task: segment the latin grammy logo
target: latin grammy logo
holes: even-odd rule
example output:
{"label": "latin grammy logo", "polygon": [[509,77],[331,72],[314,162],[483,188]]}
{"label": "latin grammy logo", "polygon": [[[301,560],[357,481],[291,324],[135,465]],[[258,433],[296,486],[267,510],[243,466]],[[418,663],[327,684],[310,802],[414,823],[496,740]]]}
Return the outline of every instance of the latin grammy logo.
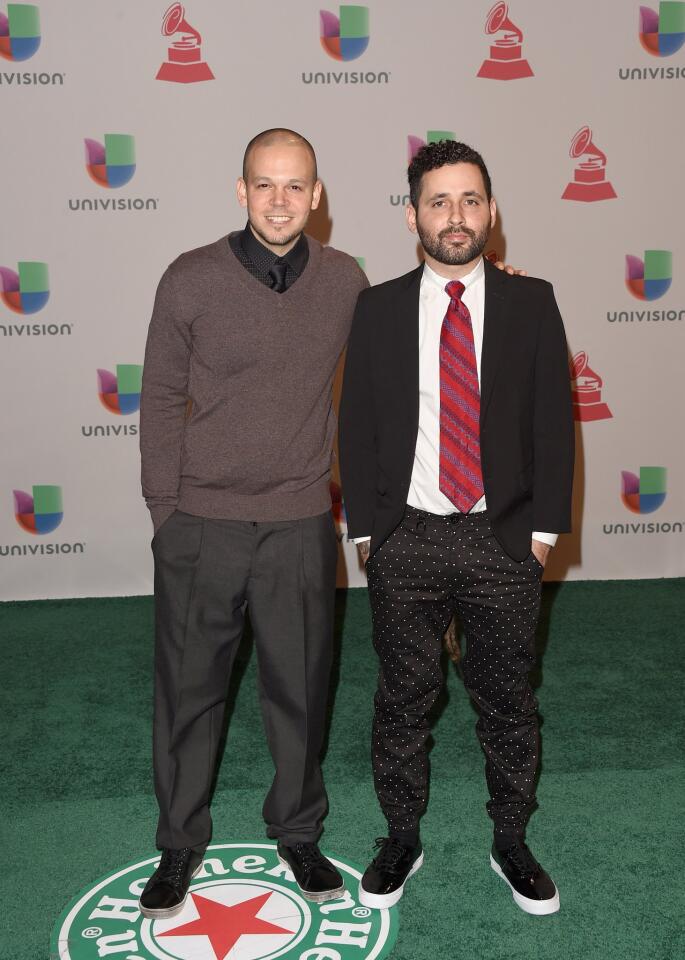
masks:
{"label": "latin grammy logo", "polygon": [[581,422],[589,422],[614,418],[607,404],[602,401],[601,396],[602,378],[590,368],[587,355],[584,351],[580,351],[572,359],[570,372],[572,384],[572,396],[574,420]]}
{"label": "latin grammy logo", "polygon": [[181,2],[174,2],[164,14],[162,25],[162,35],[168,37],[179,35],[177,39],[168,46],[167,61],[162,64],[156,76],[158,80],[183,83],[189,83],[214,79],[214,75],[206,62],[202,61],[201,48],[201,34],[189,25],[185,18],[185,11]]}
{"label": "latin grammy logo", "polygon": [[592,132],[588,126],[584,126],[575,135],[572,140],[569,153],[572,158],[576,159],[585,158],[575,166],[573,181],[569,182],[563,194],[562,199],[590,202],[615,198],[617,195],[610,182],[606,180],[606,155],[596,147],[592,140]]}
{"label": "latin grammy logo", "polygon": [[522,56],[522,31],[512,23],[508,16],[508,8],[506,3],[501,0],[491,8],[486,18],[485,31],[487,35],[502,34],[490,47],[490,57],[483,62],[477,76],[483,78],[502,80],[509,80],[530,77],[534,75],[529,63]]}

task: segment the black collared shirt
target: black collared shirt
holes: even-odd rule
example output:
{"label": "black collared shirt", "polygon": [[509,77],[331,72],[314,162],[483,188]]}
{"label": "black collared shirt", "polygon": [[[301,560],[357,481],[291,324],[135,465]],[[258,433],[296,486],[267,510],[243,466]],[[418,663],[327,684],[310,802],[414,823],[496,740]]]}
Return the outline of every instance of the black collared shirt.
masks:
{"label": "black collared shirt", "polygon": [[274,282],[268,271],[276,260],[284,261],[287,265],[285,280],[286,290],[295,282],[305,269],[309,258],[309,249],[305,235],[301,234],[298,240],[288,253],[281,257],[274,253],[258,240],[250,228],[248,223],[242,232],[229,235],[229,243],[233,252],[242,265],[257,279],[268,287],[272,287]]}

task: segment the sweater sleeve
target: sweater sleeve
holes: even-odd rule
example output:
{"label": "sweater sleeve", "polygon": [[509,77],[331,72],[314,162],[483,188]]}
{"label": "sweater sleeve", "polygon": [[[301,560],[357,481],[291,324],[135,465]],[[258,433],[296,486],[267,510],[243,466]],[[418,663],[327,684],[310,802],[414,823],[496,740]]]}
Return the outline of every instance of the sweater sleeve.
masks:
{"label": "sweater sleeve", "polygon": [[144,363],[140,413],[140,438],[142,491],[151,514],[155,532],[173,512],[177,504],[180,479],[181,452],[188,400],[188,383],[191,343],[190,329],[181,316],[181,306],[171,266],[164,274],[158,287],[148,333]]}

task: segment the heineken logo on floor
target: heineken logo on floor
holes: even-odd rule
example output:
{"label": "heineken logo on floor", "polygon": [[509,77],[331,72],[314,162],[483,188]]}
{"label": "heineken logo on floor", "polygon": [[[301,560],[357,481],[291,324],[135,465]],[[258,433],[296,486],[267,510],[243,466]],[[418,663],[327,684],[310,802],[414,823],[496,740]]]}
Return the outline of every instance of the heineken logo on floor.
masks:
{"label": "heineken logo on floor", "polygon": [[333,859],[347,886],[344,897],[317,905],[302,898],[290,870],[278,861],[274,844],[217,844],[209,846],[201,869],[193,880],[182,912],[170,919],[152,920],[142,917],[137,900],[159,861],[158,856],[125,867],[101,879],[76,896],[55,925],[51,942],[51,959],[68,960],[154,960],[353,960],[378,960],[387,956],[395,943],[398,926],[397,907],[387,910],[371,910],[358,904],[357,895],[360,871],[350,863]]}

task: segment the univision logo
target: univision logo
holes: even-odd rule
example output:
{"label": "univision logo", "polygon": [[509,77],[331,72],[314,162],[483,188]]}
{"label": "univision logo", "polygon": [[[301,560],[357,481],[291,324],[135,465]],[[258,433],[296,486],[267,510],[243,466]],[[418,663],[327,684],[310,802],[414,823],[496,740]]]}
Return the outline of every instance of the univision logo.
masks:
{"label": "univision logo", "polygon": [[[7,267],[0,267],[0,299],[8,309],[17,314],[24,315],[37,313],[45,307],[50,295],[47,263],[38,261],[19,261],[16,271]],[[17,323],[9,325],[0,324],[0,334],[5,337],[47,336],[71,335],[73,327],[71,323]]]}
{"label": "univision logo", "polygon": [[[649,54],[660,59],[671,56],[679,51],[685,43],[685,2],[674,2],[674,0],[661,0],[658,10],[645,6],[639,6],[638,33],[639,41],[643,49]],[[619,79],[626,80],[680,79],[685,76],[685,68],[670,66],[655,66],[653,67],[629,67],[619,68]]]}
{"label": "univision logo", "polygon": [[[621,471],[621,499],[626,509],[633,513],[642,515],[656,512],[666,501],[666,468],[659,466],[640,466],[638,475],[631,471]],[[682,521],[638,522],[603,524],[603,534],[655,534],[684,533],[685,525]]]}
{"label": "univision logo", "polygon": [[[13,490],[15,519],[24,532],[34,535],[46,535],[55,531],[61,524],[64,516],[62,490],[61,486],[53,485],[33,485],[30,493],[22,490]],[[68,554],[84,553],[85,543],[81,542],[69,543],[50,543],[0,545],[0,557],[33,556],[46,556],[53,557]]]}
{"label": "univision logo", "polygon": [[13,490],[15,510],[15,517],[20,527],[28,533],[44,535],[53,532],[62,522],[63,514],[62,487],[54,485],[33,485],[32,495],[20,490]]}
{"label": "univision logo", "polygon": [[6,15],[0,11],[0,56],[10,61],[24,61],[30,59],[40,47],[41,37],[39,8],[32,4],[8,4]]}
{"label": "univision logo", "polygon": [[[425,139],[415,135],[408,135],[407,139],[408,161],[410,164],[420,149],[428,144],[434,143],[444,140],[455,140],[455,134],[453,131],[441,130],[428,130]],[[390,195],[390,204],[393,206],[406,206],[410,201],[410,197],[408,193]]]}
{"label": "univision logo", "polygon": [[37,313],[45,306],[49,298],[49,288],[48,267],[47,263],[36,261],[20,261],[17,266],[17,271],[4,267],[0,267],[0,283],[2,287],[0,297],[5,306],[14,312],[22,315]]}
{"label": "univision logo", "polygon": [[622,470],[621,477],[621,498],[625,507],[633,513],[645,514],[654,512],[662,506],[666,498],[666,468],[662,467],[649,466],[640,468],[639,476],[632,472]]}
{"label": "univision logo", "polygon": [[[328,56],[337,61],[348,62],[358,59],[366,52],[370,41],[369,12],[368,7],[355,5],[340,5],[339,15],[325,10],[320,10],[320,42],[323,49]],[[302,82],[309,84],[342,85],[377,84],[387,84],[390,79],[390,73],[386,71],[317,71],[301,74]]]}
{"label": "univision logo", "polygon": [[[34,56],[41,44],[40,14],[37,5],[10,3],[7,7],[7,15],[0,10],[0,57],[11,62],[20,62],[28,60]],[[64,85],[65,73],[31,72],[0,72],[0,85]]]}
{"label": "univision logo", "polygon": [[320,10],[320,37],[322,47],[329,56],[339,61],[349,61],[359,58],[366,50],[369,43],[369,12],[366,6],[341,5],[339,17],[328,11]]}
{"label": "univision logo", "polygon": [[[139,411],[142,385],[142,365],[132,364],[116,364],[116,374],[106,369],[97,369],[97,380],[98,396],[101,404],[109,413],[118,416],[129,416]],[[123,424],[111,425],[81,425],[81,432],[84,437],[138,436],[138,424]]]}
{"label": "univision logo", "polygon": [[[667,250],[645,250],[643,258],[630,254],[625,256],[625,283],[628,290],[634,298],[647,302],[658,300],[668,292],[672,283],[672,253]],[[674,309],[654,310],[644,309],[642,310],[621,310],[607,311],[607,320],[611,323],[629,323],[682,322],[685,318],[685,309]]]}
{"label": "univision logo", "polygon": [[640,6],[640,15],[639,34],[640,42],[645,50],[652,55],[659,57],[665,57],[670,56],[680,50],[685,42],[685,3],[668,0],[661,0],[658,12],[646,6]]}
{"label": "univision logo", "polygon": [[455,133],[452,131],[436,130],[428,130],[425,140],[414,135],[409,135],[407,139],[408,143],[408,163],[412,161],[422,147],[434,143],[444,140],[455,141]]}
{"label": "univision logo", "polygon": [[100,186],[115,188],[123,186],[131,180],[136,170],[135,155],[135,141],[133,136],[126,134],[104,134],[104,144],[92,139],[85,139],[86,157],[86,168],[92,180]]}
{"label": "univision logo", "polygon": [[[121,188],[131,181],[136,171],[136,160],[135,137],[129,134],[107,133],[104,137],[104,143],[97,140],[88,138],[84,139],[85,147],[86,171],[90,177],[98,186],[106,188]],[[96,197],[98,198],[68,199],[68,208],[72,211],[138,211],[157,210],[159,199],[151,198]]]}
{"label": "univision logo", "polygon": [[644,260],[632,255],[626,255],[626,285],[630,293],[637,299],[651,301],[659,299],[669,290],[672,280],[672,255],[670,251],[662,250],[647,250],[644,254]]}

